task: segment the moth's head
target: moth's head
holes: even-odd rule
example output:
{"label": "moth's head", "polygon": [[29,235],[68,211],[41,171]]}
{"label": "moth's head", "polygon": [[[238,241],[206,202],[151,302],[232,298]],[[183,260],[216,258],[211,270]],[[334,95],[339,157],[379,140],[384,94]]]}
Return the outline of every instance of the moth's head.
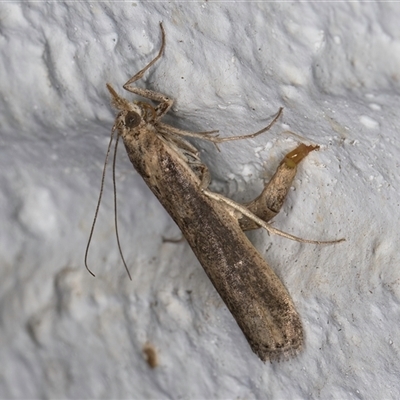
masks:
{"label": "moth's head", "polygon": [[158,120],[156,109],[152,105],[145,102],[138,101],[130,102],[117,94],[111,85],[107,84],[107,87],[112,97],[112,105],[117,109],[121,110],[116,119],[114,127],[120,129],[128,128],[129,129],[133,129],[141,126],[141,125],[149,123],[153,125]]}

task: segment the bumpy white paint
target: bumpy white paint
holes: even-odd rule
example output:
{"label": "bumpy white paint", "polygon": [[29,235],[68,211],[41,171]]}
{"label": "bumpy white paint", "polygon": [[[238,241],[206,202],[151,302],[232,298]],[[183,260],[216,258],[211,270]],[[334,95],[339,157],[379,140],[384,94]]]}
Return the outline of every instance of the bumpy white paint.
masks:
{"label": "bumpy white paint", "polygon": [[[0,240],[0,360],[0,398],[395,398],[400,396],[400,344],[399,195],[399,140],[400,44],[399,5],[387,3],[205,3],[3,3],[0,9],[0,107],[1,111]],[[163,21],[168,36],[165,56],[140,83],[177,99],[168,121],[181,128],[196,130],[221,129],[222,135],[241,134],[257,130],[283,105],[284,117],[269,134],[248,141],[223,144],[221,154],[207,143],[198,143],[213,174],[213,188],[241,200],[249,200],[262,188],[262,179],[270,177],[281,157],[302,139],[283,132],[289,130],[322,147],[303,163],[283,212],[276,218],[275,226],[306,238],[328,239],[345,236],[348,242],[335,246],[302,245],[256,231],[250,237],[289,289],[305,324],[306,346],[299,358],[275,365],[260,363],[186,244],[163,243],[162,237],[179,237],[180,233],[131,167],[121,147],[118,169],[120,228],[125,255],[134,279],[131,283],[122,268],[114,238],[111,186],[108,182],[90,254],[90,264],[97,277],[93,279],[83,267],[83,255],[97,198],[104,155],[115,112],[111,108],[104,82],[110,82],[122,92],[121,85],[155,55],[160,45],[159,21]],[[160,365],[152,371],[146,363],[142,349],[148,341],[157,349]]]}

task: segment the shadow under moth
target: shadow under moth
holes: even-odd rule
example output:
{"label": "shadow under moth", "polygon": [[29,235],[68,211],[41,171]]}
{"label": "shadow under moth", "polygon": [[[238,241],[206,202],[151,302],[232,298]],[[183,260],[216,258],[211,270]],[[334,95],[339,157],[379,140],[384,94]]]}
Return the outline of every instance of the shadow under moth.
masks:
{"label": "shadow under moth", "polygon": [[[320,242],[302,239],[280,231],[267,223],[280,211],[295,176],[298,163],[309,153],[319,147],[301,144],[284,157],[271,180],[257,198],[246,204],[239,204],[221,195],[208,190],[210,175],[206,165],[201,162],[198,150],[185,137],[196,138],[209,141],[217,145],[224,142],[254,137],[270,129],[282,113],[282,107],[268,126],[251,135],[222,138],[217,135],[217,131],[205,132],[190,132],[176,128],[162,122],[162,118],[171,108],[174,100],[161,93],[133,86],[162,55],[165,47],[165,32],[161,23],[162,43],[158,55],[147,65],[124,84],[123,89],[157,103],[156,107],[147,102],[139,101],[131,102],[122,97],[108,84],[113,106],[119,110],[112,131],[102,178],[103,186],[105,170],[113,139],[116,131],[115,153],[121,137],[133,166],[179,227],[217,291],[238,323],[252,349],[262,361],[285,359],[299,353],[303,344],[303,331],[301,321],[288,292],[277,276],[247,238],[243,231],[262,227],[273,233],[306,243],[335,243],[339,241]],[[85,266],[93,276],[87,265],[88,250],[94,228],[93,223],[85,256]],[[117,241],[125,267],[129,273],[122,254],[117,230]],[[102,194],[101,190],[95,216],[96,221]]]}

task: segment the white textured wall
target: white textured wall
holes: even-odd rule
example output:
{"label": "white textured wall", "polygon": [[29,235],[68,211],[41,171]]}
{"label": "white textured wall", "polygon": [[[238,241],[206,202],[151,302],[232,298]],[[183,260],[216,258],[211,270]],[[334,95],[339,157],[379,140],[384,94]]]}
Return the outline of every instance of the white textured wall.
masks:
{"label": "white textured wall", "polygon": [[[1,3],[0,8],[0,219],[0,398],[395,398],[400,396],[400,357],[399,176],[400,4],[380,3],[220,3],[211,1],[192,3]],[[197,143],[214,176],[213,188],[239,200],[249,200],[262,188],[262,177],[270,177],[284,153],[294,148],[300,139],[281,132],[291,130],[322,147],[303,162],[287,202],[274,226],[306,238],[325,239],[346,236],[347,242],[334,246],[305,245],[257,232],[250,237],[289,290],[303,320],[306,348],[296,359],[278,364],[264,364],[256,357],[186,243],[162,243],[162,237],[179,237],[178,230],[127,160],[122,147],[117,168],[120,209],[120,236],[134,282],[129,281],[119,258],[114,236],[111,186],[109,180],[90,253],[90,265],[98,277],[92,278],[83,267],[83,256],[98,195],[102,165],[114,115],[105,86],[109,81],[122,93],[121,85],[157,53],[160,43],[159,20],[164,22],[168,40],[164,57],[140,83],[177,99],[168,121],[179,127],[194,130],[220,129],[223,136],[258,131],[282,105],[285,115],[270,133],[253,140],[223,144],[221,154],[207,143]],[[156,348],[160,365],[152,371],[144,359],[143,346],[148,342]]]}

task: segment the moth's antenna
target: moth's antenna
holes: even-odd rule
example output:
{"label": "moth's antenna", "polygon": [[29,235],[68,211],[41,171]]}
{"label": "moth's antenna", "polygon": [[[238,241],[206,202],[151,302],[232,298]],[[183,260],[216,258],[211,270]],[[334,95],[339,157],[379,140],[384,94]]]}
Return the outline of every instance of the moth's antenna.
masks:
{"label": "moth's antenna", "polygon": [[113,172],[113,179],[114,201],[114,218],[115,224],[116,236],[119,252],[125,268],[130,280],[132,281],[132,278],[124,258],[120,242],[118,229],[117,206],[116,182],[115,171],[116,161],[117,151],[119,139],[119,135],[117,135],[114,151],[113,164],[112,170]]}
{"label": "moth's antenna", "polygon": [[99,209],[101,202],[104,186],[105,177],[106,169],[113,139],[116,128],[115,125],[112,129],[109,144],[108,146],[104,164],[101,182],[101,187],[96,209],[88,241],[85,253],[84,261],[85,265],[86,268],[91,275],[95,277],[95,275],[89,268],[87,264],[88,253],[92,238],[94,230],[95,225],[97,220]]}

